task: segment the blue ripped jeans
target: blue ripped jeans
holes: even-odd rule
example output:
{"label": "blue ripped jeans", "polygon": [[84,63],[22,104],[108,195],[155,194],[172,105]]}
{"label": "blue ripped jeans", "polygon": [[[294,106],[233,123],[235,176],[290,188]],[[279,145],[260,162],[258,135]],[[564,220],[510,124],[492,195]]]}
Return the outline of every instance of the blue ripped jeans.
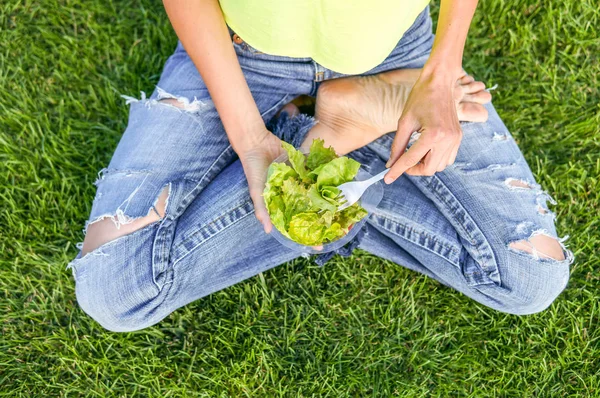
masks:
{"label": "blue ripped jeans", "polygon": [[[102,171],[88,224],[109,216],[118,226],[147,215],[164,187],[169,189],[165,216],[156,222],[110,242],[71,263],[76,284],[76,296],[81,308],[109,331],[132,331],[151,326],[182,306],[298,257],[264,232],[255,217],[241,165],[229,143],[218,114],[200,75],[181,44],[167,61],[157,89],[150,98],[131,99],[129,124],[107,169]],[[354,246],[429,276],[487,306],[512,314],[528,314],[544,310],[566,286],[572,254],[565,250],[565,260],[559,261],[510,248],[508,244],[540,234],[556,237],[552,213],[546,209],[547,196],[540,189],[514,140],[490,103],[488,123],[463,123],[464,138],[455,164],[431,177],[402,177],[386,188],[383,200],[357,238],[341,254],[349,254]],[[306,58],[291,58],[262,54],[238,39],[232,44],[264,122],[269,122],[281,107],[299,95],[315,96],[321,81],[342,76]],[[383,63],[365,74],[373,74],[394,69],[423,67],[433,43],[429,13],[425,10]],[[374,175],[383,169],[394,136],[388,135],[350,154]],[[281,138],[299,146],[314,120],[302,116],[277,124],[272,130]],[[166,98],[179,98],[184,110],[160,100]],[[315,259],[322,264],[329,258],[323,254]],[[522,187],[510,182],[525,182]]]}

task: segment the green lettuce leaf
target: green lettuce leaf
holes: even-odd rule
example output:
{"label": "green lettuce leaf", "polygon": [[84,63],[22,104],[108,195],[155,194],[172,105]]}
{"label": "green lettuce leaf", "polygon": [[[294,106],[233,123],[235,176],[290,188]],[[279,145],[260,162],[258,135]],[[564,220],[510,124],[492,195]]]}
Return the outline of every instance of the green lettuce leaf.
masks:
{"label": "green lettuce leaf", "polygon": [[311,183],[315,183],[319,174],[320,173],[322,169],[326,164],[322,164],[313,170],[309,171],[308,175],[308,179],[310,179]]}
{"label": "green lettuce leaf", "polygon": [[321,213],[319,221],[320,222],[324,225],[326,226],[330,226],[332,222],[335,215],[335,212],[329,211],[325,211]]}
{"label": "green lettuce leaf", "polygon": [[338,198],[341,192],[337,187],[331,186],[325,186],[320,189],[320,193],[323,198],[329,202],[336,205],[338,208],[340,204],[341,204],[339,199]]}
{"label": "green lettuce leaf", "polygon": [[269,167],[267,177],[267,183],[277,187],[282,185],[284,180],[290,177],[297,177],[298,175],[296,171],[289,166],[284,163],[274,163]]}
{"label": "green lettuce leaf", "polygon": [[285,225],[285,220],[283,211],[278,208],[273,211],[269,211],[270,213],[271,220],[276,229],[285,236],[290,239],[292,239],[291,238],[286,229],[287,229]]}
{"label": "green lettuce leaf", "polygon": [[312,204],[322,210],[326,210],[331,212],[335,212],[339,206],[335,203],[330,202],[322,196],[317,187],[314,184],[309,190],[308,194]]}
{"label": "green lettuce leaf", "polygon": [[332,147],[326,148],[324,146],[324,140],[320,139],[314,139],[311,145],[310,151],[307,157],[307,165],[308,169],[313,170],[320,166],[330,162],[338,156],[335,151]]}
{"label": "green lettuce leaf", "polygon": [[299,243],[309,246],[320,245],[323,241],[323,234],[325,230],[325,226],[319,222],[319,216],[315,213],[301,213],[293,216],[289,224],[289,230],[288,230],[290,238]]}
{"label": "green lettuce leaf", "polygon": [[285,209],[285,204],[281,195],[280,190],[271,190],[268,196],[265,196],[266,200],[265,200],[269,214],[273,213],[277,210],[281,210],[283,212]]}
{"label": "green lettuce leaf", "polygon": [[[263,195],[267,208],[270,212],[276,208],[284,209],[283,203],[281,203],[281,191],[280,187],[285,179],[298,176],[296,172],[289,166],[283,163],[274,163],[269,168],[267,177],[267,181]],[[277,200],[277,204],[272,204],[273,200]]]}
{"label": "green lettuce leaf", "polygon": [[362,219],[368,214],[366,210],[357,203],[356,203],[351,206],[336,214],[336,216],[333,221],[340,224],[341,228],[346,231],[348,231],[350,226],[351,226]]}
{"label": "green lettuce leaf", "polygon": [[352,181],[358,172],[361,164],[356,161],[346,157],[339,157],[324,165],[317,177],[317,187],[330,186],[336,187],[346,182]]}
{"label": "green lettuce leaf", "polygon": [[328,228],[327,227],[323,233],[323,241],[334,241],[340,238],[346,234],[347,232],[342,229],[340,224],[338,223],[334,223],[332,224]]}
{"label": "green lettuce leaf", "polygon": [[282,194],[282,199],[285,206],[285,210],[284,212],[286,223],[287,224],[295,214],[311,211],[313,209],[313,205],[310,199],[307,188],[298,180],[294,178],[288,178],[290,179],[284,180],[281,188]]}
{"label": "green lettuce leaf", "polygon": [[292,145],[286,142],[282,141],[282,147],[287,151],[289,161],[292,167],[300,177],[301,179],[305,179],[308,175],[308,172],[305,165],[306,158],[304,154],[300,151],[295,149]]}
{"label": "green lettuce leaf", "polygon": [[345,157],[336,157],[333,148],[325,148],[323,140],[314,140],[308,157],[287,143],[283,143],[283,148],[287,151],[289,160],[287,163],[274,163],[269,167],[266,184],[263,196],[274,227],[286,237],[298,243],[309,246],[318,246],[335,241],[347,234],[351,227],[368,214],[358,203],[342,211],[338,211],[340,205],[338,185],[353,180],[360,167],[360,163]]}

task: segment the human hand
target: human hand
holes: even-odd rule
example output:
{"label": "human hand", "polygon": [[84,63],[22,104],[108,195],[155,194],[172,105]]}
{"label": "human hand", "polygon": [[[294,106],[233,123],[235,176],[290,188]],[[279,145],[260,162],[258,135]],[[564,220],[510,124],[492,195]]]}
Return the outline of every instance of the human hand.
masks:
{"label": "human hand", "polygon": [[[454,91],[458,83],[458,79],[464,72],[453,73],[436,71],[435,73],[424,69],[411,92],[399,121],[396,136],[392,144],[390,157],[386,165],[390,169],[385,178],[385,182],[389,184],[397,179],[401,174],[406,173],[412,175],[433,175],[436,171],[441,171],[453,163],[457,155],[462,137],[462,132],[457,115]],[[421,135],[408,151],[405,151],[411,136],[417,130]]]}
{"label": "human hand", "polygon": [[265,187],[268,167],[277,157],[284,153],[280,139],[269,131],[263,126],[262,129],[252,134],[252,142],[246,144],[241,148],[235,149],[239,156],[248,182],[249,192],[255,208],[255,216],[263,226],[266,233],[270,233],[272,229],[272,224],[262,195]]}

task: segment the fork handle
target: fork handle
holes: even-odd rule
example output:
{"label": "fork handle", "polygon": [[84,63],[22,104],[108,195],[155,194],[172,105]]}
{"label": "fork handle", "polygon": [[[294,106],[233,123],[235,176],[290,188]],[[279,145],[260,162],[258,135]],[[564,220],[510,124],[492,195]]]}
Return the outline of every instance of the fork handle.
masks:
{"label": "fork handle", "polygon": [[386,169],[374,176],[364,181],[365,184],[366,182],[369,186],[381,180],[382,180],[389,170],[389,169],[386,168]]}

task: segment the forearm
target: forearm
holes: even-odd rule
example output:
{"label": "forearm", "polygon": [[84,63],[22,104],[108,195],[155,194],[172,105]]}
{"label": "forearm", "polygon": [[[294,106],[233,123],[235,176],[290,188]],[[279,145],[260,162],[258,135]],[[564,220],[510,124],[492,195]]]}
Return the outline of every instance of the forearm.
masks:
{"label": "forearm", "polygon": [[452,83],[462,72],[462,60],[464,48],[470,24],[474,14],[478,1],[476,0],[441,0],[441,4],[435,38],[431,54],[424,68],[424,72],[432,72],[444,74],[448,74],[452,76]]}
{"label": "forearm", "polygon": [[163,0],[165,8],[174,29],[204,81],[222,121],[233,148],[237,151],[252,145],[253,132],[264,128],[264,124],[244,77],[231,42],[221,10],[217,0]]}

